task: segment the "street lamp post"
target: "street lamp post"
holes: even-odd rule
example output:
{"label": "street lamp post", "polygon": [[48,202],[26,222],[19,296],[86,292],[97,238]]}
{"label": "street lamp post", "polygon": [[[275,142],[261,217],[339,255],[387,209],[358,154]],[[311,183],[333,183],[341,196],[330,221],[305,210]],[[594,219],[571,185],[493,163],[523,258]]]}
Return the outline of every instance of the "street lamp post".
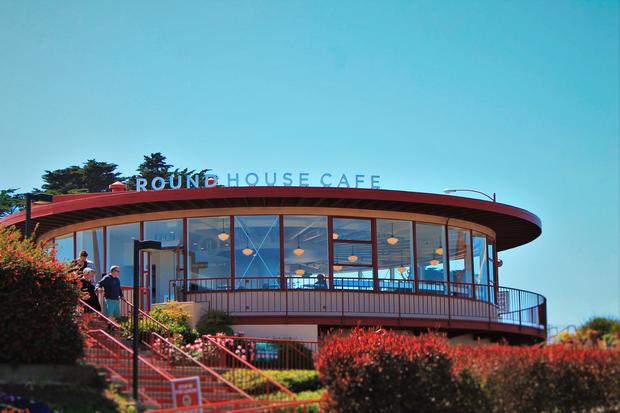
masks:
{"label": "street lamp post", "polygon": [[488,198],[493,202],[496,202],[496,195],[494,192],[491,196],[483,192],[477,190],[471,189],[444,189],[443,192],[447,194],[457,192],[472,192],[480,194]]}
{"label": "street lamp post", "polygon": [[161,249],[161,242],[148,240],[134,240],[133,276],[133,313],[132,317],[133,333],[133,368],[132,377],[133,375],[132,393],[134,400],[138,403],[138,371],[139,335],[139,313],[140,285],[139,278],[140,250],[157,250]]}
{"label": "street lamp post", "polygon": [[53,200],[53,196],[46,194],[39,194],[25,193],[25,211],[24,234],[25,239],[31,237],[31,215],[32,203],[39,204],[51,203]]}

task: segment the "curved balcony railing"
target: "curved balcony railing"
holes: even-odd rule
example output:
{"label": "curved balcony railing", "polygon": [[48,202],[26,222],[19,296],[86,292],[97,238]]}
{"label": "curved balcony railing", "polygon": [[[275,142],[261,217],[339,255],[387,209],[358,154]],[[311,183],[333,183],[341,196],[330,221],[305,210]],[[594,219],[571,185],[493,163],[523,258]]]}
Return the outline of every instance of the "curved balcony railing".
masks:
{"label": "curved balcony railing", "polygon": [[193,301],[206,303],[208,307],[225,311],[234,316],[340,316],[356,316],[410,319],[425,319],[477,321],[532,327],[542,330],[546,329],[546,300],[544,296],[528,291],[499,286],[457,283],[443,281],[379,279],[377,284],[372,278],[336,278],[332,280],[303,277],[245,277],[232,280],[228,278],[205,278],[177,279],[170,281],[168,296],[171,300]]}

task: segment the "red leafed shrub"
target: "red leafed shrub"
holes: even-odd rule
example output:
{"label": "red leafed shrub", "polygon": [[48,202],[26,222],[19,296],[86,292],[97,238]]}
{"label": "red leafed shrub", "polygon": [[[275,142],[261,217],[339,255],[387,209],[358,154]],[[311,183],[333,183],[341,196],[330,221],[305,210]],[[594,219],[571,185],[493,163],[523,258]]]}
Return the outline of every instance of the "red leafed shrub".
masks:
{"label": "red leafed shrub", "polygon": [[82,355],[82,337],[75,318],[75,309],[79,292],[76,275],[66,273],[66,267],[55,258],[53,252],[48,252],[43,246],[28,239],[22,240],[18,231],[0,226],[0,363],[27,364],[72,364]]}
{"label": "red leafed shrub", "polygon": [[[466,373],[454,374],[450,356],[450,348],[445,339],[434,335],[416,337],[383,330],[373,331],[355,328],[348,336],[331,335],[323,344],[317,362],[317,366],[321,380],[326,386],[328,397],[327,410],[341,413],[350,412],[453,412],[484,411],[484,406],[469,406],[473,399],[468,397],[474,394],[473,403],[484,403],[484,396],[473,378]],[[467,389],[466,397],[461,397],[461,389]]]}
{"label": "red leafed shrub", "polygon": [[502,345],[452,346],[446,339],[435,335],[416,336],[391,332],[354,329],[348,336],[333,335],[323,343],[317,362],[320,377],[327,390],[327,410],[335,412],[511,412],[561,412],[620,411],[620,349],[580,348],[562,345],[523,347],[514,347]]}
{"label": "red leafed shrub", "polygon": [[493,401],[494,411],[501,412],[563,412],[620,411],[620,351],[616,349],[603,349],[588,347],[577,348],[560,344],[543,347],[513,347],[496,345],[471,347],[455,347],[451,353],[455,366],[455,371],[467,371],[475,377]]}

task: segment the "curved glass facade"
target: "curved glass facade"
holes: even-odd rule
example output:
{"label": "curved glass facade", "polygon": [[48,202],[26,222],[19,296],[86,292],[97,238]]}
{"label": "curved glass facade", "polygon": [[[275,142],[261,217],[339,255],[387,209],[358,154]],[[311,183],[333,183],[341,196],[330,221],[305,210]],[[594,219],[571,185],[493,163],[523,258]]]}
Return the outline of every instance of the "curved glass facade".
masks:
{"label": "curved glass facade", "polygon": [[187,291],[216,290],[293,289],[348,289],[370,291],[394,291],[446,295],[495,302],[496,271],[493,239],[481,232],[461,227],[399,219],[344,217],[320,215],[228,215],[148,221],[89,229],[55,238],[59,259],[73,259],[76,250],[86,249],[99,269],[113,265],[121,266],[121,283],[130,286],[133,272],[133,239],[151,239],[161,241],[164,252],[156,252],[143,259],[143,282],[153,290],[153,301],[176,297],[174,289],[181,283],[187,286]]}

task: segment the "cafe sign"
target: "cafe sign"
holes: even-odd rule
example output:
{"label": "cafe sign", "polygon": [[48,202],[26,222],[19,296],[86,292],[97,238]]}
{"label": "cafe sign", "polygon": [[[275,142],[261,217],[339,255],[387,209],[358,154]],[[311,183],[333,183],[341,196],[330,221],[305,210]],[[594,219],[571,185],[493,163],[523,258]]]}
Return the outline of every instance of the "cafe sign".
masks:
{"label": "cafe sign", "polygon": [[273,172],[258,173],[250,172],[245,174],[233,173],[227,173],[225,177],[212,174],[186,176],[154,177],[150,181],[145,178],[137,178],[135,184],[137,191],[190,188],[210,188],[218,186],[236,187],[243,186],[268,186],[325,187],[352,188],[380,189],[380,175],[352,174],[333,174],[328,172],[314,175],[307,172],[294,173],[290,172],[279,173]]}

